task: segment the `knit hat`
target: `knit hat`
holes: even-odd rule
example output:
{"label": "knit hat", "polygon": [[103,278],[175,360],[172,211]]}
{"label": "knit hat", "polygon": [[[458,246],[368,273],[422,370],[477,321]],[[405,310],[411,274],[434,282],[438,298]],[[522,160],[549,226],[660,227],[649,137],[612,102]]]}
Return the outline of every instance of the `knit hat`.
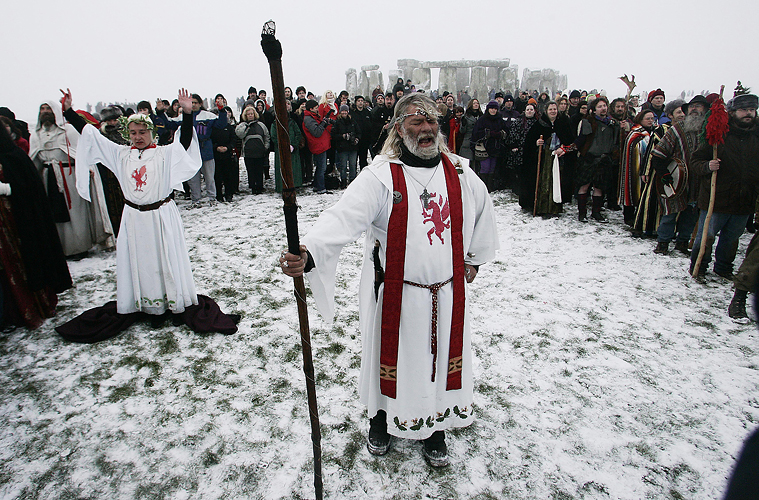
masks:
{"label": "knit hat", "polygon": [[252,86],[250,86],[248,90],[248,94],[254,93],[257,94],[257,90]]}
{"label": "knit hat", "polygon": [[497,101],[493,100],[492,100],[490,101],[489,101],[486,107],[486,109],[488,109],[492,108],[497,110],[499,109],[499,105]]}
{"label": "knit hat", "polygon": [[341,112],[345,111],[348,112],[350,111],[349,107],[346,104],[342,104],[339,109],[340,113]]}
{"label": "knit hat", "polygon": [[751,94],[743,94],[735,97],[728,102],[727,107],[727,111],[733,111],[739,109],[746,109],[750,108],[757,109],[759,106],[759,99],[757,95]]}
{"label": "knit hat", "polygon": [[528,101],[528,104],[537,105],[537,100],[531,97]]}
{"label": "knit hat", "polygon": [[494,99],[495,97],[496,99],[500,97],[500,98],[504,98],[504,94],[502,92],[498,92],[494,95]]}
{"label": "knit hat", "polygon": [[504,98],[504,102],[514,102],[513,96],[510,94],[506,94]]}
{"label": "knit hat", "polygon": [[659,96],[663,96],[661,97],[665,98],[665,93],[659,88],[656,89],[656,90],[649,93],[648,96],[647,101],[650,102],[656,97]]}
{"label": "knit hat", "polygon": [[570,94],[569,97],[570,99],[575,98],[579,98],[581,97],[581,93],[577,90],[573,90]]}

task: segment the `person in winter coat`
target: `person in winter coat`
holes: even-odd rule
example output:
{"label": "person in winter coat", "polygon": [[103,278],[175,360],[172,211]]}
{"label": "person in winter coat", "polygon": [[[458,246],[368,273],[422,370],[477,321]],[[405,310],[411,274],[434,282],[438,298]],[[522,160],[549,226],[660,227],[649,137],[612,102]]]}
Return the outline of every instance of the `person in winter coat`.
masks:
{"label": "person in winter coat", "polygon": [[[536,106],[529,104],[525,106],[524,111],[521,117],[512,123],[511,127],[509,127],[506,143],[506,148],[509,160],[507,163],[507,169],[510,174],[514,174],[521,171],[523,162],[525,139],[528,131],[537,120],[536,113]],[[530,183],[530,179],[526,180],[519,178],[520,187],[523,182]],[[533,190],[534,188],[534,179],[533,181]]]}
{"label": "person in winter coat", "polygon": [[357,124],[352,118],[349,113],[349,107],[343,103],[340,108],[340,114],[336,121],[332,131],[332,136],[333,146],[336,152],[336,164],[340,172],[341,186],[344,189],[356,177],[357,163],[357,151],[359,142],[361,138],[361,132]]}
{"label": "person in winter coat", "polygon": [[381,93],[376,96],[376,105],[372,111],[371,117],[372,125],[371,149],[372,157],[378,155],[387,136],[386,130],[389,126],[393,113],[393,101],[387,102],[384,96]]}
{"label": "person in winter coat", "polygon": [[263,194],[264,170],[268,168],[270,140],[269,130],[261,121],[258,113],[255,108],[249,106],[244,109],[242,116],[243,121],[235,128],[236,135],[242,139],[242,151],[248,176],[248,181],[252,194]]}
{"label": "person in winter coat", "polygon": [[480,170],[479,174],[487,186],[489,190],[492,190],[493,184],[493,176],[497,159],[502,154],[503,146],[503,141],[506,136],[507,130],[503,121],[499,113],[499,107],[497,101],[493,100],[488,103],[485,114],[477,120],[472,131],[471,140],[475,142],[483,142],[487,151],[488,158],[480,161]]}
{"label": "person in winter coat", "polygon": [[360,132],[360,139],[357,147],[358,159],[358,165],[360,169],[368,165],[368,151],[371,145],[370,141],[372,132],[371,113],[367,107],[363,96],[356,96],[354,100],[354,106],[350,113],[352,118],[356,123]]}
{"label": "person in winter coat", "polygon": [[455,106],[453,115],[449,120],[449,125],[448,148],[455,154],[460,154],[461,147],[463,140],[461,132],[462,118],[464,114],[464,108],[460,106]]}
{"label": "person in winter coat", "polygon": [[[301,187],[303,183],[301,163],[301,156],[296,152],[305,145],[305,139],[291,111],[292,107],[290,100],[286,100],[286,105],[288,113],[288,120],[287,127],[290,143],[292,147],[291,162],[294,188]],[[278,137],[276,119],[270,128],[271,140],[271,145],[275,152],[275,186],[276,192],[281,193],[283,188],[283,180],[281,174],[281,162],[278,147]]]}
{"label": "person in winter coat", "polygon": [[[319,102],[318,112],[321,119],[327,118],[333,121],[336,120],[339,115],[339,109],[336,103],[336,95],[330,90],[326,90],[323,94]],[[331,172],[335,162],[335,151],[331,145],[327,152],[327,157],[328,171]],[[327,126],[327,132],[331,134],[331,126]]]}
{"label": "person in winter coat", "polygon": [[291,115],[296,122],[299,131],[302,137],[302,140],[299,149],[300,162],[303,182],[307,184],[312,182],[313,178],[313,159],[307,143],[305,139],[304,128],[305,108],[307,100],[302,98],[300,98],[295,101],[293,106],[294,110]]}
{"label": "person in winter coat", "polygon": [[[563,157],[567,150],[571,150],[574,138],[569,127],[569,122],[559,117],[558,106],[555,101],[549,101],[546,105],[546,111],[532,126],[525,137],[523,164],[518,176],[525,181],[520,184],[519,203],[524,209],[548,217],[562,213],[562,203],[556,201],[554,190],[554,174],[553,167],[555,155],[559,160],[559,170],[563,170]],[[539,179],[538,178],[538,149],[542,149]],[[535,207],[535,193],[536,181],[538,189],[537,207]]]}
{"label": "person in winter coat", "polygon": [[239,175],[239,163],[235,151],[235,147],[237,140],[235,132],[236,123],[231,108],[225,106],[220,112],[227,112],[228,122],[227,126],[222,129],[214,129],[211,134],[214,150],[214,158],[216,166],[215,176],[215,180],[217,188],[217,200],[220,202],[231,202],[238,185]]}
{"label": "person in winter coat", "polygon": [[334,121],[329,116],[321,117],[318,108],[318,103],[314,100],[309,100],[306,104],[306,109],[304,113],[304,132],[309,149],[313,155],[313,159],[316,169],[314,174],[313,189],[317,194],[321,194],[326,193],[325,176],[327,164],[327,152],[330,148],[331,144],[331,136],[330,132]]}
{"label": "person in winter coat", "polygon": [[473,145],[471,142],[471,136],[474,126],[477,121],[483,114],[478,99],[471,99],[468,104],[464,115],[462,118],[460,132],[462,138],[462,142],[459,154],[464,157],[470,159],[470,166],[477,172],[479,172],[479,162],[475,162],[473,150]]}

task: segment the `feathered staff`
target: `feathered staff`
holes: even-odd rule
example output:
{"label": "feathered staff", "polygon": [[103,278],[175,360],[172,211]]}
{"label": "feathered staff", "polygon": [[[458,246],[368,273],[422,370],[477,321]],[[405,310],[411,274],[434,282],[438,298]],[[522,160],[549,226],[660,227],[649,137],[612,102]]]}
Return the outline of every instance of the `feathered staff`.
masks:
{"label": "feathered staff", "polygon": [[[717,159],[718,155],[718,146],[724,143],[724,137],[729,129],[728,116],[723,99],[724,85],[722,85],[720,91],[720,96],[712,103],[706,125],[706,139],[709,145],[713,146],[713,159]],[[697,278],[702,260],[704,256],[707,243],[708,230],[713,211],[715,200],[717,171],[712,171],[709,207],[704,222],[701,243],[698,256],[692,271],[693,278]]]}

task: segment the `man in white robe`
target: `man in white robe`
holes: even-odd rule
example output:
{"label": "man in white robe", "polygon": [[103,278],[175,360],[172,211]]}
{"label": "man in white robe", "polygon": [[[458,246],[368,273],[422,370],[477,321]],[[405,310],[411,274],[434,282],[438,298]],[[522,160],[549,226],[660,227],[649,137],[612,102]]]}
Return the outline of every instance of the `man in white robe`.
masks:
{"label": "man in white robe", "polygon": [[[75,185],[78,135],[71,125],[65,123],[59,103],[53,100],[41,104],[37,126],[30,138],[30,156],[39,170],[50,199],[64,253],[68,257],[75,259],[83,258],[94,245],[99,244],[104,248],[114,247],[113,231],[108,216],[102,191],[93,190],[94,196],[87,196],[91,203],[82,198],[77,191]],[[93,173],[96,177],[98,186],[100,182],[99,174]],[[81,167],[87,169],[86,164]]]}
{"label": "man in white robe", "polygon": [[[469,314],[464,281],[471,283],[480,265],[492,259],[499,245],[493,208],[486,187],[468,165],[468,160],[449,153],[438,130],[438,112],[433,101],[422,94],[408,94],[397,103],[390,132],[381,154],[356,178],[336,205],[325,211],[304,238],[301,256],[284,253],[279,261],[286,275],[298,276],[305,272],[321,315],[329,320],[333,318],[336,267],[341,248],[367,232],[359,299],[363,353],[359,384],[361,401],[367,405],[370,422],[368,450],[375,455],[383,455],[390,447],[390,436],[424,440],[423,455],[432,467],[448,465],[444,429],[467,426],[473,421],[473,392]],[[386,279],[375,288],[375,266],[373,254],[376,241],[380,247],[377,255]]]}

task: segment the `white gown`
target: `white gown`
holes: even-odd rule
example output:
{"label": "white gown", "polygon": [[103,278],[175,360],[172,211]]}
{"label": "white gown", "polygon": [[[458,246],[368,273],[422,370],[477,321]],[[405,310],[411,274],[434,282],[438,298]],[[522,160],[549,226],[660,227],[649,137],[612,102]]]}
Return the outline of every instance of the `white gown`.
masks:
{"label": "white gown", "polygon": [[[117,241],[117,311],[121,314],[142,311],[151,314],[161,314],[167,310],[177,313],[183,312],[187,306],[198,304],[196,291],[184,235],[184,227],[176,205],[172,199],[157,209],[142,212],[125,204]],[[188,151],[180,144],[178,133],[173,144],[139,151],[128,146],[118,145],[101,135],[96,128],[88,124],[83,130],[78,146],[78,160],[81,165],[90,165],[100,162],[115,174],[123,191],[125,199],[137,205],[146,205],[166,199],[175,188],[181,190],[181,184],[195,175],[202,163],[195,131]],[[77,189],[83,198],[89,199],[89,178],[87,169],[79,169],[77,174]]]}
{"label": "white gown", "polygon": [[[384,270],[388,223],[392,206],[393,185],[388,156],[380,155],[350,185],[338,203],[324,212],[302,241],[313,255],[316,267],[306,275],[321,315],[330,322],[334,315],[335,276],[339,253],[343,246],[357,239],[366,230],[364,258],[360,288],[360,326],[363,350],[359,389],[361,400],[368,408],[368,415],[373,417],[380,408],[388,413],[388,433],[402,438],[425,439],[435,431],[467,426],[473,421],[473,394],[471,340],[468,304],[465,313],[462,383],[461,390],[446,391],[446,384],[453,290],[450,283],[439,290],[437,367],[435,383],[431,381],[432,368],[431,337],[432,298],[430,290],[407,285],[403,289],[397,368],[397,394],[395,400],[381,394],[379,381],[381,323],[384,285],[379,288],[379,300],[375,300],[372,254],[375,238],[381,243],[380,259]],[[436,168],[404,168],[409,200],[407,242],[404,279],[418,284],[433,284],[448,280],[453,275],[450,224],[438,234],[432,221],[433,205],[444,206],[448,196],[442,163]],[[492,259],[499,245],[492,203],[485,186],[468,166],[468,160],[451,154],[450,161],[464,172],[458,175],[462,186],[464,249],[466,264],[479,265]],[[426,216],[420,198],[424,184],[432,196]]]}

